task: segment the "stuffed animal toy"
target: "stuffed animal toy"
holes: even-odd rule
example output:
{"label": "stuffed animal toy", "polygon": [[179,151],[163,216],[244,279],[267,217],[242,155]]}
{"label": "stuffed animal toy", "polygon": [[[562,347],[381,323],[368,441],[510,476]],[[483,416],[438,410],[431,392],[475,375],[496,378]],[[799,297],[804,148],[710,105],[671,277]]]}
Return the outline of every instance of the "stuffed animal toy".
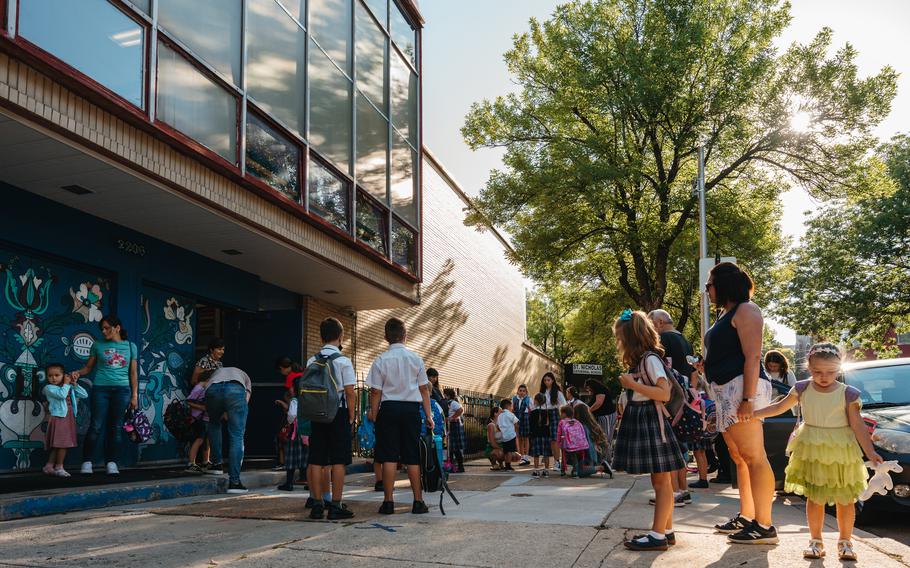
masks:
{"label": "stuffed animal toy", "polygon": [[865,501],[872,497],[875,493],[886,495],[889,490],[893,489],[893,482],[889,474],[891,472],[899,473],[904,470],[895,459],[891,461],[885,461],[880,464],[876,465],[869,461],[865,461],[865,466],[874,472],[872,476],[869,480],[867,489],[859,496],[860,500]]}

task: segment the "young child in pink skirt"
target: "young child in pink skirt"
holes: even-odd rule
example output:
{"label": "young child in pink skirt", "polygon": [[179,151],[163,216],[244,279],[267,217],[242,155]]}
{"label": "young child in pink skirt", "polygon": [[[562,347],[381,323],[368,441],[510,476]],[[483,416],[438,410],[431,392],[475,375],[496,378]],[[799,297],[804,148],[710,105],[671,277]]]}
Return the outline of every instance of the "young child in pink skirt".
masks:
{"label": "young child in pink skirt", "polygon": [[78,385],[77,380],[66,374],[63,365],[58,363],[52,363],[46,366],[45,374],[47,383],[43,390],[45,396],[48,402],[49,415],[46,436],[46,446],[48,450],[48,460],[42,471],[46,474],[61,477],[70,477],[69,473],[64,469],[64,462],[67,449],[77,446],[77,431],[75,419],[77,412],[77,398],[88,398],[88,392],[82,387]]}

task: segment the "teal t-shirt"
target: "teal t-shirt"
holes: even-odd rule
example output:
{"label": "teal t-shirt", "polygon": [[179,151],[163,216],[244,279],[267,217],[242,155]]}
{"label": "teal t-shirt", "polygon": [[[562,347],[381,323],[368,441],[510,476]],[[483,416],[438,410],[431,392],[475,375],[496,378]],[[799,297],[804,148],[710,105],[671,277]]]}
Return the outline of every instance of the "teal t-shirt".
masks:
{"label": "teal t-shirt", "polygon": [[137,348],[134,343],[127,341],[114,342],[102,340],[98,340],[93,344],[92,355],[96,357],[95,374],[93,386],[129,386],[129,369],[131,361],[137,360]]}

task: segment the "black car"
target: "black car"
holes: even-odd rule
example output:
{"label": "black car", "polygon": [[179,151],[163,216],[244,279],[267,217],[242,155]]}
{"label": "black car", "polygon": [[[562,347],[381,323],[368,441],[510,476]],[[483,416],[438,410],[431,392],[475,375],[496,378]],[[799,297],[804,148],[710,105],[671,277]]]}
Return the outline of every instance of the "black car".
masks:
{"label": "black car", "polygon": [[[890,359],[850,363],[844,366],[843,381],[861,391],[862,414],[865,419],[876,423],[873,439],[876,450],[884,460],[897,460],[903,468],[903,472],[890,474],[895,486],[886,496],[876,495],[865,504],[870,507],[906,512],[910,510],[910,359]],[[773,470],[778,488],[782,487],[787,460],[785,449],[796,420],[791,411],[766,420],[764,426],[766,450]],[[773,381],[775,395],[786,395],[790,387]]]}

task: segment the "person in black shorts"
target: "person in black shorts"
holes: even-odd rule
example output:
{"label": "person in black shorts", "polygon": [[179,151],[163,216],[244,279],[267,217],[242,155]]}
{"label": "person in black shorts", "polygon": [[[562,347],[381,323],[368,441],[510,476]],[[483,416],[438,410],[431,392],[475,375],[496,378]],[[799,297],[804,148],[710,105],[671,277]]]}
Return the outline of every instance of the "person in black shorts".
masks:
{"label": "person in black shorts", "polygon": [[[309,443],[309,463],[313,470],[308,469],[308,481],[314,501],[309,518],[322,520],[326,504],[320,498],[329,488],[322,485],[325,479],[324,470],[330,469],[332,497],[327,518],[331,520],[349,519],[355,515],[342,502],[346,466],[352,463],[352,432],[355,421],[355,391],[356,379],[352,362],[349,358],[341,355],[341,348],[344,337],[343,325],[336,318],[327,318],[320,323],[320,335],[325,344],[317,356],[326,360],[331,366],[338,389],[344,391],[344,395],[339,397],[339,408],[333,421],[329,423],[312,422]],[[308,369],[316,360],[316,355],[307,362]]]}
{"label": "person in black shorts", "polygon": [[379,510],[381,514],[394,514],[393,492],[398,462],[406,466],[414,498],[412,514],[428,513],[428,509],[422,498],[419,463],[418,440],[421,427],[420,408],[422,403],[426,419],[427,430],[431,432],[434,427],[430,402],[430,390],[424,363],[418,355],[404,346],[406,331],[404,322],[393,317],[385,324],[385,337],[389,344],[388,350],[377,357],[370,370],[366,381],[370,389],[370,411],[368,417],[376,423],[375,461],[383,464],[382,475],[384,500]]}

